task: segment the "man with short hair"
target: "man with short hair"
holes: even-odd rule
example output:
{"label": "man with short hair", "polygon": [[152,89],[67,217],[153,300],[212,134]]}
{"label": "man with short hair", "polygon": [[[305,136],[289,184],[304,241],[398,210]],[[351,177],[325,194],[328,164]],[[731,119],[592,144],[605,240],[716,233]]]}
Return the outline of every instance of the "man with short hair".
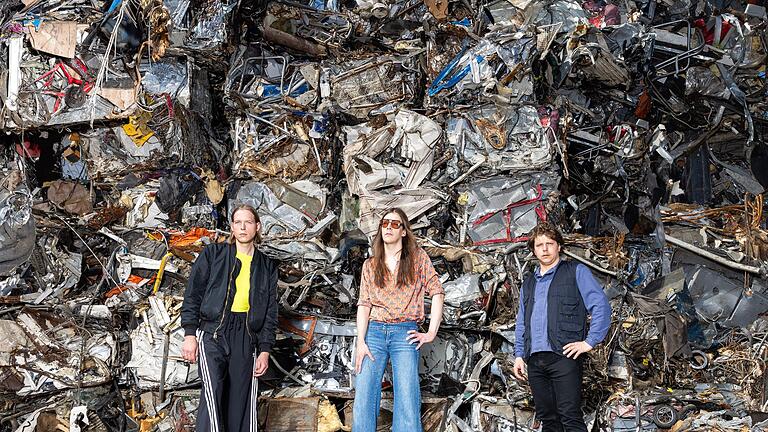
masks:
{"label": "man with short hair", "polygon": [[[570,432],[587,430],[581,409],[581,388],[583,355],[604,339],[610,326],[611,308],[601,286],[586,266],[559,258],[563,240],[562,236],[554,225],[544,222],[535,227],[529,236],[528,247],[535,254],[540,266],[524,280],[521,290],[516,326],[514,375],[519,380],[528,379],[534,401],[537,418],[542,421],[542,432],[565,431]],[[591,324],[587,323],[587,314],[591,314]]]}

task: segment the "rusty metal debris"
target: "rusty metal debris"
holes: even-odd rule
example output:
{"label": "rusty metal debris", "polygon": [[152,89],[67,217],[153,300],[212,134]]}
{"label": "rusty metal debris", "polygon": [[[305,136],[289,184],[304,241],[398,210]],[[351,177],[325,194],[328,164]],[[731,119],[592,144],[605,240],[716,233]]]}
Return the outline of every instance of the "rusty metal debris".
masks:
{"label": "rusty metal debris", "polygon": [[[444,322],[437,340],[422,349],[423,423],[426,431],[537,431],[529,389],[512,376],[515,313],[521,280],[535,265],[525,246],[527,232],[540,220],[554,221],[567,235],[566,255],[589,266],[601,279],[614,309],[609,337],[587,360],[583,411],[592,431],[758,431],[768,429],[768,228],[764,195],[768,182],[768,20],[765,1],[655,1],[401,0],[212,1],[208,0],[0,1],[0,330],[0,431],[185,431],[194,428],[200,388],[197,367],[182,361],[179,309],[190,268],[202,246],[226,238],[230,202],[249,202],[262,214],[265,254],[280,260],[278,341],[262,386],[261,426],[271,431],[350,431],[354,388],[355,309],[361,268],[382,210],[395,206],[405,209],[446,290]],[[391,386],[385,384],[380,428],[386,430],[393,414]]]}

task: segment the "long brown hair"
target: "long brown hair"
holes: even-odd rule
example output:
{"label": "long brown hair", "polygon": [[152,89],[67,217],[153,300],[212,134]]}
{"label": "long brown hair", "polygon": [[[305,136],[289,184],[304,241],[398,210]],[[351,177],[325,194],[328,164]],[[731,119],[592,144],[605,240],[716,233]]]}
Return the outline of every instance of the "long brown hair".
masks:
{"label": "long brown hair", "polygon": [[[250,212],[254,217],[256,223],[260,225],[260,218],[255,208],[247,204],[238,204],[234,209],[231,214],[231,218],[230,223],[234,222],[234,216],[237,211],[242,210],[246,210]],[[261,231],[257,229],[253,242],[254,244],[258,244],[262,242],[262,237],[260,232]],[[228,244],[234,244],[236,240],[235,241],[235,236],[233,229],[228,240]]]}
{"label": "long brown hair", "polygon": [[373,251],[372,262],[374,273],[374,282],[377,286],[381,287],[385,285],[385,281],[390,272],[386,265],[385,260],[384,244],[382,232],[381,222],[388,214],[395,213],[399,216],[402,222],[401,228],[405,230],[406,235],[402,239],[402,249],[401,249],[399,266],[396,277],[396,282],[399,287],[413,283],[415,279],[415,264],[416,254],[418,247],[413,234],[409,220],[404,211],[398,208],[389,208],[385,212],[379,222],[377,233],[373,240]]}

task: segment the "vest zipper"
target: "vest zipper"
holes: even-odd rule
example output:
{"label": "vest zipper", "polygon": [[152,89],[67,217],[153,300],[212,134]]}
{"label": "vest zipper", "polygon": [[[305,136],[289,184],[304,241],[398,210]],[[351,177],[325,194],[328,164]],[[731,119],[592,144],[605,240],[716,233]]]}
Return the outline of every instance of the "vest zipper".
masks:
{"label": "vest zipper", "polygon": [[227,290],[226,292],[224,309],[222,313],[222,317],[219,324],[215,330],[213,335],[214,339],[217,339],[218,330],[220,329],[222,325],[227,312],[227,305],[229,297],[232,276],[234,272],[235,265],[233,263],[228,280]]}

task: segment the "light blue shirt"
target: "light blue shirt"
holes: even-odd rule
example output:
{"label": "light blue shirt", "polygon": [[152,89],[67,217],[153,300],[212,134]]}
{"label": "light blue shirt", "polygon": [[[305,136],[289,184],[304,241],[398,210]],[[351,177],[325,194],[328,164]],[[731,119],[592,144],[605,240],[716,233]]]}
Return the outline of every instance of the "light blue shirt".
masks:
{"label": "light blue shirt", "polygon": [[[610,327],[611,308],[600,284],[589,269],[584,264],[577,264],[576,271],[576,283],[585,305],[591,317],[588,334],[585,341],[593,347],[603,341]],[[534,273],[535,282],[534,293],[534,300],[530,326],[531,348],[531,353],[553,351],[548,341],[548,290],[561,261],[557,265],[542,275],[539,266]],[[524,357],[524,337],[526,333],[525,320],[525,301],[522,290],[521,291],[515,333],[515,357]]]}

